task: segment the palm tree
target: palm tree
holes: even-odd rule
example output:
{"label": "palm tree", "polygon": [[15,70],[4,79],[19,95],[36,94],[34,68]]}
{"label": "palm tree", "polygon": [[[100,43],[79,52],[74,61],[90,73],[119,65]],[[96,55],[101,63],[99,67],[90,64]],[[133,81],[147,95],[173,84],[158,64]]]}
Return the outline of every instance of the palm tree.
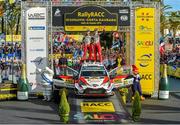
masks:
{"label": "palm tree", "polygon": [[[18,28],[19,24],[18,24],[20,20],[20,14],[21,10],[20,6],[18,6],[14,3],[12,4],[7,5],[6,12],[7,18],[7,22],[9,26],[8,30],[6,31],[9,33],[12,31],[15,26],[16,26],[16,32],[18,35],[19,26]],[[13,31],[12,33],[14,34]]]}
{"label": "palm tree", "polygon": [[[5,34],[16,34],[16,36],[19,32],[19,28],[20,18],[21,10],[20,6],[19,6],[15,3],[11,4],[7,3],[5,3],[5,8],[4,6],[5,11],[7,26],[6,31],[7,33]],[[15,33],[13,32],[16,31]],[[16,30],[13,30],[14,29]]]}
{"label": "palm tree", "polygon": [[174,12],[170,12],[168,17],[169,25],[168,24],[168,29],[173,32],[173,37],[175,37],[177,31],[180,25],[180,11],[176,11]]}
{"label": "palm tree", "polygon": [[168,24],[169,24],[168,20],[166,16],[167,14],[168,13],[164,11],[168,11],[166,10],[173,8],[169,5],[163,5],[161,6],[160,15],[160,31],[162,36],[164,36],[164,29],[167,29]]}

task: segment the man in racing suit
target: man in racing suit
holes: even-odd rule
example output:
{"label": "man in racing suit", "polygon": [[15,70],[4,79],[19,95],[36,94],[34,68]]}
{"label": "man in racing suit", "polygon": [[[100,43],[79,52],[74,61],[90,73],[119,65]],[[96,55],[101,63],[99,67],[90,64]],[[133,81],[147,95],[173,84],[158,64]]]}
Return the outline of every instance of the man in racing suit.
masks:
{"label": "man in racing suit", "polygon": [[140,96],[140,98],[142,101],[146,99],[142,96],[142,93],[140,81],[141,78],[140,77],[138,69],[135,65],[132,65],[132,68],[133,74],[132,74],[134,78],[132,88],[133,95],[132,99],[134,99],[135,92],[138,91],[138,92]]}
{"label": "man in racing suit", "polygon": [[90,32],[89,29],[83,39],[84,47],[84,48],[83,52],[84,50],[82,60],[86,60],[87,58],[86,59],[87,49],[88,51],[89,56],[88,59],[91,60],[92,60],[92,50],[93,52],[92,47],[90,43],[91,43],[91,39]]}
{"label": "man in racing suit", "polygon": [[94,43],[93,47],[94,51],[94,58],[96,62],[97,60],[97,54],[98,52],[99,60],[101,63],[102,61],[102,51],[100,41],[100,37],[97,29],[95,29],[94,32],[94,37],[93,35],[94,39]]}

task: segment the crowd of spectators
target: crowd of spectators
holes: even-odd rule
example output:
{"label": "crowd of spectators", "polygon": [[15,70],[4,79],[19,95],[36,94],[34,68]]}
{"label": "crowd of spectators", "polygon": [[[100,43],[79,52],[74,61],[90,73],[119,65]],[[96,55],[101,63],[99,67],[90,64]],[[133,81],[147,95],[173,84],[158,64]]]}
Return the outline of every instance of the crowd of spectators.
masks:
{"label": "crowd of spectators", "polygon": [[4,61],[11,62],[13,60],[21,60],[21,44],[19,43],[1,43],[0,48],[0,61]]}
{"label": "crowd of spectators", "polygon": [[[102,62],[106,67],[109,70],[114,68],[119,65],[124,65],[126,60],[124,54],[122,47],[123,48],[124,47],[122,38],[119,36],[115,38],[113,33],[106,32],[102,32],[100,35],[100,40],[102,48],[102,54],[103,62]],[[54,58],[54,65],[67,65],[75,69],[79,68],[83,54],[83,46],[84,46],[82,41],[77,41],[71,40],[67,38],[65,41],[61,42],[57,41],[57,39],[54,39],[53,50],[53,54],[55,54],[62,55],[58,58]],[[20,77],[21,53],[21,43],[12,43],[8,42],[10,43],[1,43],[0,46],[0,84],[2,80],[8,80],[10,75],[14,74],[19,77]]]}
{"label": "crowd of spectators", "polygon": [[0,45],[0,83],[1,83],[6,80],[11,80],[15,82],[17,82],[16,78],[20,78],[20,74],[21,70],[20,71],[21,59],[21,44],[19,43],[6,43],[2,42]]}
{"label": "crowd of spectators", "polygon": [[164,52],[165,53],[161,54],[161,63],[165,63],[169,65],[180,67],[180,39],[178,38],[168,38],[166,42],[165,40],[164,48]]}
{"label": "crowd of spectators", "polygon": [[[103,31],[100,35],[100,39],[102,50],[102,56],[103,60],[102,62],[106,67],[109,70],[118,66],[118,63],[121,63],[121,65],[124,65],[126,59],[124,53],[124,46],[122,38],[121,36],[116,34],[116,36],[115,37],[113,33],[105,32]],[[83,54],[83,48],[84,46],[82,41],[75,41],[71,40],[71,42],[67,42],[67,39],[65,43],[59,42],[57,42],[57,35],[56,38],[54,40],[53,53],[56,54],[61,54],[61,57],[57,59],[54,60],[55,65],[67,65],[72,67],[76,67],[80,64]],[[72,56],[72,58],[65,55],[67,54],[71,54]],[[120,58],[121,62],[118,62],[118,58]],[[60,34],[59,36],[61,36]]]}

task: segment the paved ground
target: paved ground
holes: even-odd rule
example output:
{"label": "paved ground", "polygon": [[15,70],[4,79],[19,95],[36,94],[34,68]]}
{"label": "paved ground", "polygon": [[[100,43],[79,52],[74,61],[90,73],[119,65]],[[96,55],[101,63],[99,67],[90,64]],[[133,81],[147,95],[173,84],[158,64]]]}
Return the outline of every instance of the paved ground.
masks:
{"label": "paved ground", "polygon": [[57,111],[57,105],[52,102],[44,102],[39,99],[29,99],[29,101],[2,101],[0,104],[0,124],[38,124],[47,124],[60,123],[59,121],[59,117]]}
{"label": "paved ground", "polygon": [[[180,124],[180,93],[171,93],[170,96],[169,100],[165,100],[151,99],[146,99],[146,100],[142,102],[142,110],[141,119],[139,123],[152,124]],[[128,111],[131,112],[131,103],[128,103],[127,106]]]}
{"label": "paved ground", "polygon": [[[0,124],[8,123],[11,124],[20,124],[24,123],[29,124],[35,124],[33,123],[40,124],[55,124],[60,123],[59,121],[58,110],[57,112],[58,105],[53,103],[54,102],[44,102],[39,99],[31,99],[28,101],[22,101],[24,102],[16,101],[2,101],[0,104]],[[142,112],[141,119],[139,123],[154,124],[180,124],[180,93],[171,93],[170,99],[168,100],[147,99],[146,100],[142,102]],[[74,106],[76,107],[72,108],[73,112],[71,112],[71,117],[76,112],[77,114],[79,110],[77,107],[79,106]],[[131,112],[131,103],[128,103],[127,106],[128,111]],[[74,123],[83,123],[86,121],[80,120],[75,120]],[[83,100],[72,100],[79,104],[78,102]],[[101,123],[107,123],[103,121],[99,122]],[[71,103],[72,106],[76,103]],[[117,103],[116,109],[117,108],[119,108]],[[102,101],[102,99],[101,99],[97,101]],[[107,101],[105,98],[103,101]],[[71,122],[73,123],[72,120],[71,118]]]}
{"label": "paved ground", "polygon": [[[72,94],[69,98],[72,110],[71,111],[71,116],[70,123],[82,123],[80,124],[91,123],[95,124],[102,123],[116,123],[114,124],[121,123],[130,123],[130,116],[124,108],[121,103],[120,100],[119,94],[116,92],[114,96],[103,98],[105,97],[99,98],[92,98],[94,97],[86,98],[84,97],[78,98],[73,95]],[[81,108],[80,103],[83,102],[112,102],[112,103],[114,106],[115,112],[102,112],[104,111],[96,112],[89,112],[83,113],[81,112]],[[80,118],[78,119],[77,120],[77,115]],[[87,119],[88,118],[90,119]]]}
{"label": "paved ground", "polygon": [[[30,124],[56,124],[60,123],[58,113],[58,105],[52,102],[44,102],[39,99],[29,99],[29,101],[1,101],[0,104],[0,124],[6,123],[11,124],[23,124],[21,123]],[[155,124],[180,124],[180,92],[176,92],[180,91],[179,87],[178,89],[180,83],[178,79],[170,79],[171,83],[170,84],[170,90],[172,91],[177,91],[175,92],[171,93],[170,98],[169,100],[147,99],[146,100],[142,102],[142,110],[141,121],[138,123]],[[120,116],[123,116],[124,121],[128,120],[129,118],[122,106],[123,105],[119,105],[118,95],[116,95],[110,98],[93,99],[93,98],[89,99],[81,98],[77,99],[72,95],[69,99],[71,106],[71,116],[77,115],[80,111],[80,102],[85,101],[112,101],[115,106],[116,112],[114,113]],[[74,119],[74,117],[71,117],[71,123],[75,122],[76,123],[83,123],[86,121]],[[128,103],[126,107],[131,114],[131,103]],[[106,121],[100,121],[100,123],[106,123]],[[124,122],[122,121],[117,121],[120,122]],[[94,122],[97,123],[99,122]]]}
{"label": "paved ground", "polygon": [[[68,99],[71,106],[70,121],[70,123],[99,123],[129,123],[129,115],[124,109],[120,103],[120,102],[117,95],[107,98],[88,98],[90,99],[84,98],[78,98],[72,94],[71,93]],[[40,99],[29,99],[29,101],[2,101],[0,104],[0,124],[8,123],[9,124],[20,124],[24,123],[29,124],[35,124],[33,123],[40,124],[49,124],[60,123],[58,113],[58,105],[52,102],[45,102]],[[115,110],[115,112],[97,113],[92,113],[90,112],[86,113],[82,113],[81,110],[80,103],[82,102],[112,102],[114,106]],[[88,119],[85,120],[85,114]],[[106,117],[104,121],[103,117]],[[102,114],[106,114],[104,115],[102,117]]]}

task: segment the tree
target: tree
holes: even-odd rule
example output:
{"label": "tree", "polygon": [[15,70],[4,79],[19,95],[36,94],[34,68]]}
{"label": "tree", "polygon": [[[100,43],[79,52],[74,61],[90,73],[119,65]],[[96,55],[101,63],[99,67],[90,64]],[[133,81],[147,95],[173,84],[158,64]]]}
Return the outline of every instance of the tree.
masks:
{"label": "tree", "polygon": [[169,29],[169,30],[173,32],[173,37],[175,37],[175,35],[180,25],[180,11],[176,11],[174,12],[170,12],[168,17]]}
{"label": "tree", "polygon": [[134,101],[133,99],[132,112],[132,117],[133,121],[139,121],[140,120],[141,110],[141,105],[140,96],[137,90],[135,93]]}
{"label": "tree", "polygon": [[169,22],[166,15],[167,15],[167,12],[164,11],[168,11],[166,10],[173,8],[169,5],[161,5],[160,16],[160,31],[162,36],[164,36],[164,29],[167,29],[168,27]]}
{"label": "tree", "polygon": [[62,92],[61,99],[59,106],[59,110],[60,120],[64,123],[68,123],[69,119],[70,107],[68,102],[67,99],[66,94],[65,90],[66,92],[65,88]]}
{"label": "tree", "polygon": [[1,18],[1,29],[2,33],[9,34],[17,34],[15,35],[19,34],[19,30],[20,32],[19,27],[20,29],[19,25],[20,23],[21,9],[20,5],[19,5],[16,3],[9,4],[8,2],[0,2],[0,6],[3,6],[3,16]]}
{"label": "tree", "polygon": [[[21,9],[20,6],[19,6],[15,3],[12,4],[6,3],[6,14],[7,18],[6,16],[7,22],[7,23],[9,27],[7,30],[7,33],[10,34],[15,34],[13,31],[16,31],[16,36],[17,35],[19,31],[20,16]],[[17,30],[13,30],[13,28],[15,29]]]}

